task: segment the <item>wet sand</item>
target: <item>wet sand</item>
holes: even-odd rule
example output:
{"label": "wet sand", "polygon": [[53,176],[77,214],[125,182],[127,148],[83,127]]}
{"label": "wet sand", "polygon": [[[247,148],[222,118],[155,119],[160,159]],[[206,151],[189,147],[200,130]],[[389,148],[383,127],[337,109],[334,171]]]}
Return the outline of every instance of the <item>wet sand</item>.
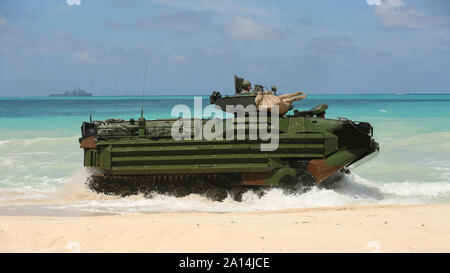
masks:
{"label": "wet sand", "polygon": [[450,205],[385,205],[383,206],[357,206],[305,209],[298,209],[264,212],[222,213],[165,213],[78,217],[24,216],[0,216],[0,252],[450,252]]}

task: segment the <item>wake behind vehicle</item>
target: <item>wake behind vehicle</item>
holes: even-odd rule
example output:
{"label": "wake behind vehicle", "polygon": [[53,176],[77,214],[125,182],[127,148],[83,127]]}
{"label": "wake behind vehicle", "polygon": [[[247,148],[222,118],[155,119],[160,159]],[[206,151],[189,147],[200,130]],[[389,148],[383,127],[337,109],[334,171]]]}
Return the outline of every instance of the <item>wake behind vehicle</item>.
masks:
{"label": "wake behind vehicle", "polygon": [[[83,122],[81,129],[80,147],[84,149],[84,166],[93,168],[96,172],[89,181],[90,188],[96,191],[111,194],[127,195],[142,192],[148,194],[153,192],[168,193],[177,196],[184,196],[191,193],[206,194],[210,199],[221,201],[229,194],[239,201],[245,191],[266,189],[270,187],[282,187],[290,190],[301,189],[322,183],[338,172],[348,172],[348,168],[370,158],[379,152],[379,144],[373,140],[373,128],[369,123],[352,121],[345,118],[329,119],[324,116],[327,105],[323,104],[306,111],[293,110],[292,114],[281,114],[274,117],[269,115],[264,123],[269,132],[276,122],[278,129],[276,150],[263,150],[260,145],[267,144],[269,140],[253,139],[247,133],[243,139],[235,136],[231,139],[226,137],[227,131],[231,130],[235,132],[239,126],[248,132],[253,125],[259,130],[261,123],[257,122],[247,115],[240,119],[237,115],[221,120],[213,126],[216,136],[223,136],[207,141],[201,130],[213,119],[183,119],[190,121],[188,129],[182,118],[146,120],[142,115],[137,121],[133,119],[127,120],[110,119],[103,121]],[[214,92],[209,101],[224,110],[227,105],[252,105],[258,93],[223,97],[218,92]],[[178,129],[191,135],[190,139],[174,140],[173,129],[176,123],[181,125]],[[238,81],[236,89],[240,88]],[[197,132],[200,127],[200,137]]]}

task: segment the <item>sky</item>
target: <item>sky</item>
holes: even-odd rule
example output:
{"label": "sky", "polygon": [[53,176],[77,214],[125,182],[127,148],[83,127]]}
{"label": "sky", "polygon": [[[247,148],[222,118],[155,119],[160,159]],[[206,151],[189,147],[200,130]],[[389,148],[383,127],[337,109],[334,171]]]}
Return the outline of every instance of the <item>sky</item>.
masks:
{"label": "sky", "polygon": [[450,0],[319,0],[313,1],[219,0],[0,0],[0,96],[40,96],[67,91],[79,87],[97,95],[141,95],[143,88],[145,95],[207,95],[216,89],[223,94],[232,94],[234,89],[233,78],[235,74],[252,82],[269,87],[275,84],[281,93],[303,90],[308,94],[333,93],[450,93]]}

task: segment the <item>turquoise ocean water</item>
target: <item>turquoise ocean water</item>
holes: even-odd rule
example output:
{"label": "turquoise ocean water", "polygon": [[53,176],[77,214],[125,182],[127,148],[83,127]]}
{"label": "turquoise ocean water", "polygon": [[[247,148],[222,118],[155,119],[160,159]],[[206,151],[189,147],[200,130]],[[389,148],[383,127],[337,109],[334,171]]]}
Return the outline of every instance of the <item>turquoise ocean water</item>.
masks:
{"label": "turquoise ocean water", "polygon": [[[123,198],[94,193],[85,188],[84,182],[89,174],[82,166],[82,151],[79,147],[80,124],[88,119],[91,110],[95,121],[110,118],[138,118],[143,103],[146,119],[169,118],[172,107],[178,104],[193,106],[193,96],[116,97],[52,98],[48,97],[0,98],[0,214],[49,214],[53,215],[111,213],[159,212],[166,211],[212,211],[216,212],[262,210],[360,204],[450,203],[450,95],[421,95],[393,94],[389,95],[309,95],[307,99],[295,103],[297,108],[307,109],[322,103],[328,104],[327,118],[345,117],[358,121],[368,121],[374,126],[374,138],[380,143],[381,149],[379,156],[354,170],[352,174],[337,182],[334,188],[316,188],[304,194],[286,194],[277,189],[270,190],[260,199],[250,192],[244,196],[244,202],[238,203],[228,198],[223,202],[212,202],[202,196],[192,195],[182,198],[158,195],[151,199],[147,199],[140,195]],[[209,104],[209,97],[203,97],[203,107]]]}

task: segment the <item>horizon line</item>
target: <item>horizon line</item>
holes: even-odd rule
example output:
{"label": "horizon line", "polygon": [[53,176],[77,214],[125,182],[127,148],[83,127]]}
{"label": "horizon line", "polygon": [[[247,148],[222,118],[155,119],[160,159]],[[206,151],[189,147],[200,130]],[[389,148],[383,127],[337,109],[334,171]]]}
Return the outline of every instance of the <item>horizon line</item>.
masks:
{"label": "horizon line", "polygon": [[[30,95],[16,96],[0,96],[0,98],[33,98],[31,97],[40,98],[80,98],[103,97],[142,97],[142,95],[136,94],[128,94],[124,95],[103,95],[81,96],[68,96],[52,97],[49,95],[40,95],[34,96]],[[398,92],[393,93],[313,93],[309,95],[450,95],[450,92],[434,93],[426,93],[414,92],[410,93]],[[155,95],[147,95],[144,97],[158,97],[162,96],[166,97],[187,96],[208,96],[210,95],[202,94],[159,94]]]}
{"label": "horizon line", "polygon": [[[324,93],[318,92],[320,93],[313,92],[308,95],[450,95],[450,92],[423,93],[419,92],[409,92],[375,93],[377,92],[371,93]],[[142,95],[136,94],[111,95],[103,94],[105,95],[93,95],[91,96],[66,96],[52,97],[49,95],[39,95],[35,96],[31,95],[15,96],[0,96],[0,98],[48,98],[80,98],[103,97],[142,97]],[[165,97],[188,96],[210,96],[206,94],[155,94],[153,95],[145,95],[145,97],[159,97],[163,96]],[[233,95],[223,94],[227,96],[232,96]]]}

